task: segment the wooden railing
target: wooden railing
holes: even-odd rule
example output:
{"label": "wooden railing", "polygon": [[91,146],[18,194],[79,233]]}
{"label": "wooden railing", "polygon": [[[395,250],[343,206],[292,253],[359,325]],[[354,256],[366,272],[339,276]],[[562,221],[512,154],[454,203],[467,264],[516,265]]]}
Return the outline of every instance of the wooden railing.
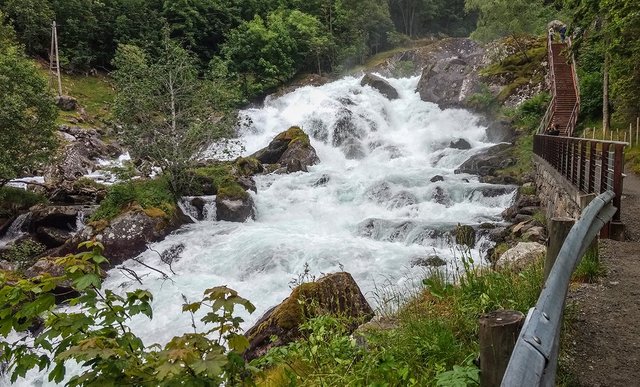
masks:
{"label": "wooden railing", "polygon": [[[571,55],[571,66],[572,74],[574,89],[576,97],[576,102],[574,106],[570,120],[567,127],[567,132],[569,136],[573,136],[574,131],[577,124],[581,104],[579,79],[577,73],[577,67],[574,54],[572,50]],[[567,40],[567,46],[569,50],[572,48],[572,40],[570,36],[566,38]]]}
{"label": "wooden railing", "polygon": [[563,176],[584,194],[599,194],[611,190],[615,195],[613,203],[617,210],[612,222],[620,222],[620,209],[623,185],[624,159],[624,148],[627,143],[623,142],[592,140],[572,137],[541,135],[534,135],[534,153],[546,161]]}

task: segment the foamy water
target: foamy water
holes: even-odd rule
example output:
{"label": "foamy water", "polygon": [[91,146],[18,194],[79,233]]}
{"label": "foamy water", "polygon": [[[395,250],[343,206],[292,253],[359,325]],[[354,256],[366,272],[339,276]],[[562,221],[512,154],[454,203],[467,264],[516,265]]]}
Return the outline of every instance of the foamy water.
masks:
{"label": "foamy water", "polygon": [[[247,328],[268,309],[289,295],[291,280],[303,272],[306,263],[315,277],[343,269],[352,274],[372,304],[377,302],[374,292],[376,285],[385,282],[401,287],[421,274],[423,269],[410,267],[413,259],[435,253],[446,261],[453,259],[452,247],[431,231],[449,229],[458,223],[473,225],[489,221],[499,221],[499,215],[512,201],[512,193],[485,198],[481,190],[484,186],[474,176],[454,174],[454,170],[470,156],[491,144],[485,142],[485,128],[478,125],[477,117],[464,110],[440,110],[436,105],[421,101],[415,90],[419,78],[389,79],[401,97],[391,102],[371,88],[359,86],[360,78],[349,77],[320,87],[304,87],[277,99],[268,100],[263,108],[243,110],[242,145],[248,154],[266,146],[277,134],[292,125],[299,125],[308,133],[321,161],[307,173],[256,176],[258,194],[252,194],[256,205],[256,220],[240,224],[207,220],[186,226],[152,247],[160,252],[178,244],[185,245],[179,259],[172,264],[172,281],[163,280],[155,273],[134,262],[126,264],[144,278],[144,286],[126,277],[118,270],[111,271],[105,285],[121,293],[143,287],[154,293],[154,319],[136,318],[129,325],[147,344],[165,343],[172,337],[192,330],[190,316],[181,313],[182,295],[197,301],[205,288],[227,285],[255,304],[258,310],[252,315],[245,315]],[[146,263],[171,273],[156,252],[148,251],[139,257]],[[449,141],[464,137],[473,147],[469,150],[448,149]],[[26,385],[42,382],[42,378],[34,373]],[[444,182],[429,182],[434,175],[444,176]],[[472,253],[477,260],[482,253],[476,249]]]}

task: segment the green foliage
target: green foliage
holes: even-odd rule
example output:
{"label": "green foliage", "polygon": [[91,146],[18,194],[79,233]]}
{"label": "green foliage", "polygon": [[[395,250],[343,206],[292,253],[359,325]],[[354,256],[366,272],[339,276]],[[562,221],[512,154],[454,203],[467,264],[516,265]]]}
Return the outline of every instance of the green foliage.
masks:
{"label": "green foliage", "polygon": [[109,220],[115,217],[131,206],[138,205],[144,209],[152,209],[156,208],[162,210],[166,216],[171,217],[175,211],[175,197],[172,193],[169,183],[166,178],[158,178],[151,180],[133,180],[115,184],[109,187],[106,198],[100,203],[100,206],[91,217],[90,221]]}
{"label": "green foliage", "polygon": [[26,210],[32,206],[37,204],[46,202],[46,198],[36,193],[18,188],[5,186],[0,188],[0,217],[7,217],[15,215],[21,211]]}
{"label": "green foliage", "polygon": [[598,248],[597,247],[591,248],[587,251],[574,272],[572,280],[587,283],[594,283],[606,273],[606,271],[599,258]]}
{"label": "green foliage", "polygon": [[430,34],[443,33],[452,36],[468,36],[475,26],[476,22],[476,14],[464,12],[464,0],[394,0],[389,2],[391,16],[397,29],[410,37],[423,36]]}
{"label": "green foliage", "polygon": [[42,244],[30,239],[27,239],[18,241],[13,244],[5,251],[0,255],[0,259],[17,264],[17,270],[25,270],[35,262],[34,258],[45,251],[46,247]]}
{"label": "green foliage", "polygon": [[551,98],[549,94],[544,92],[534,96],[531,98],[525,101],[514,111],[509,113],[516,127],[525,133],[531,134],[536,131],[548,107]]}
{"label": "green foliage", "polygon": [[236,117],[223,106],[215,106],[218,94],[218,83],[199,76],[195,58],[188,52],[165,36],[159,48],[159,55],[154,58],[148,52],[136,46],[128,45],[120,45],[113,64],[118,68],[113,74],[117,87],[114,112],[122,126],[122,139],[133,153],[134,157],[150,161],[152,165],[160,168],[171,180],[171,189],[177,195],[184,190],[184,173],[194,162],[194,156],[205,150],[214,141],[229,133],[231,123]]}
{"label": "green foliage", "polygon": [[[233,163],[221,163],[219,164],[206,167],[195,168],[189,172],[195,176],[190,183],[191,188],[189,190],[189,194],[205,194],[202,190],[204,186],[211,186],[214,192],[222,197],[232,199],[244,199],[249,195],[238,183],[237,178],[234,172],[236,169]],[[244,170],[241,166],[239,170]]]}
{"label": "green foliage", "polygon": [[39,166],[49,158],[55,148],[54,123],[57,115],[57,111],[52,97],[47,90],[47,82],[39,73],[34,64],[26,58],[20,47],[12,44],[1,44],[0,49],[0,112],[0,178],[0,187],[25,172]]}
{"label": "green foliage", "polygon": [[483,83],[480,86],[480,90],[477,92],[469,96],[467,100],[469,106],[473,109],[480,112],[489,113],[493,113],[498,109],[500,105],[498,100],[491,91],[487,85]]}
{"label": "green foliage", "polygon": [[[103,246],[96,242],[86,242],[80,245],[89,251],[57,259],[55,263],[64,269],[64,274],[56,277],[47,273],[31,279],[8,280],[6,273],[0,273],[0,337],[0,360],[7,362],[13,383],[33,368],[49,369],[49,382],[61,383],[66,375],[65,361],[73,360],[85,367],[80,375],[73,375],[66,384],[70,386],[120,385],[154,386],[159,385],[242,385],[250,373],[241,356],[249,343],[240,333],[241,318],[234,316],[237,307],[242,307],[250,313],[254,310],[253,305],[230,288],[218,287],[205,290],[202,301],[191,303],[185,302],[182,310],[192,314],[202,309],[205,315],[200,319],[208,328],[206,332],[198,333],[194,323],[194,332],[175,337],[163,347],[156,344],[148,347],[128,328],[127,321],[139,314],[152,319],[152,294],[145,290],[136,290],[121,296],[108,289],[102,289],[100,265],[108,261],[102,255]],[[71,287],[80,295],[68,301],[75,308],[67,312],[55,310],[55,298],[51,291],[62,285]],[[43,321],[44,326],[31,345],[22,340],[11,342],[6,340],[11,331],[22,332]],[[222,344],[223,340],[229,345],[228,351]]]}
{"label": "green foliage", "polygon": [[469,258],[462,258],[462,267],[456,270],[457,282],[452,283],[446,273],[437,270],[424,281],[425,290],[413,298],[394,316],[395,326],[387,329],[372,327],[358,331],[352,340],[346,329],[350,322],[335,317],[323,316],[310,319],[301,326],[303,339],[272,350],[265,356],[251,363],[263,370],[257,381],[261,385],[303,385],[308,386],[365,385],[478,386],[478,370],[470,362],[478,352],[477,331],[477,319],[481,314],[498,309],[514,309],[526,312],[536,301],[542,285],[542,262],[537,262],[520,272],[484,270],[474,266]]}
{"label": "green foliage", "polygon": [[549,15],[549,11],[543,0],[535,0],[531,1],[521,0],[496,0],[492,1],[476,0],[465,0],[465,9],[469,11],[475,11],[479,13],[478,23],[476,29],[471,36],[475,39],[485,42],[501,37],[510,36],[516,37],[528,34],[538,34],[545,30]]}

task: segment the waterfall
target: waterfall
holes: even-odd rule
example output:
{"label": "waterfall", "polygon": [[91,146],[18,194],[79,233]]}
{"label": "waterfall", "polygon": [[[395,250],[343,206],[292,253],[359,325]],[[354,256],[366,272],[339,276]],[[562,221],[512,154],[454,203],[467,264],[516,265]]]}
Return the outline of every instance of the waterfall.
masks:
{"label": "waterfall", "polygon": [[[226,284],[255,304],[257,309],[253,315],[242,315],[248,328],[267,310],[290,295],[289,282],[308,266],[315,276],[343,269],[352,274],[371,303],[376,304],[376,284],[387,283],[402,286],[424,275],[423,269],[412,265],[417,259],[435,254],[451,263],[457,256],[451,244],[451,230],[459,223],[471,225],[501,221],[500,215],[513,199],[514,187],[482,185],[476,176],[454,173],[455,169],[471,156],[491,145],[486,139],[485,130],[472,113],[459,109],[440,110],[436,104],[423,102],[415,91],[419,78],[388,79],[401,96],[391,102],[373,88],[360,86],[360,78],[349,77],[318,87],[303,87],[281,97],[268,99],[262,107],[241,111],[240,139],[227,145],[246,156],[265,146],[280,132],[298,124],[308,133],[321,161],[306,173],[255,176],[258,194],[251,193],[256,207],[256,220],[241,223],[215,222],[215,204],[211,197],[206,200],[207,215],[200,221],[183,227],[138,257],[145,263],[168,271],[158,252],[179,251],[172,265],[174,282],[169,283],[136,262],[127,262],[126,266],[145,276],[144,286],[154,294],[152,322],[138,315],[130,322],[131,329],[147,343],[165,343],[172,337],[192,330],[190,316],[181,313],[182,294],[192,301],[201,299],[203,289]],[[142,286],[112,269],[104,285],[118,292],[127,292]],[[189,197],[180,202],[184,211],[198,220],[199,214]],[[479,263],[487,241],[480,240],[472,251],[473,258]],[[472,147],[466,150],[451,149],[449,143],[464,138]]]}
{"label": "waterfall", "polygon": [[215,200],[216,196],[186,196],[179,199],[178,205],[182,211],[194,221],[216,221],[216,211]]}
{"label": "waterfall", "polygon": [[26,233],[23,230],[23,226],[29,219],[31,215],[30,213],[25,213],[18,216],[11,224],[2,238],[0,238],[0,249],[8,245],[14,241],[18,239]]}

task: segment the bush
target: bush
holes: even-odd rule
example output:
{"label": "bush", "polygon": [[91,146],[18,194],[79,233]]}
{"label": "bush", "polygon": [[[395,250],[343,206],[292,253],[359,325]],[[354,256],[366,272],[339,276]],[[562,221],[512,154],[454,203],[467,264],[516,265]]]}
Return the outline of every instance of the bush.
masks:
{"label": "bush", "polygon": [[0,217],[9,217],[15,215],[19,212],[27,209],[34,205],[46,202],[46,198],[43,196],[27,190],[5,186],[0,188]]}
{"label": "bush", "polygon": [[513,118],[515,126],[526,133],[531,133],[535,132],[546,112],[551,98],[549,94],[545,92],[543,92],[525,101],[513,111],[509,112],[509,115]]}
{"label": "bush", "polygon": [[480,112],[489,113],[494,113],[500,105],[498,100],[493,94],[489,88],[486,84],[481,84],[478,92],[473,94],[468,97],[467,101],[469,106],[473,109]]}
{"label": "bush", "polygon": [[18,270],[23,270],[28,268],[37,260],[33,259],[45,251],[46,247],[42,244],[30,239],[24,239],[26,240],[17,241],[6,250],[0,257],[4,260],[16,264]]}
{"label": "bush", "polygon": [[107,195],[100,205],[96,212],[91,217],[90,221],[109,220],[115,217],[121,213],[127,208],[135,204],[145,209],[159,209],[163,211],[166,216],[172,216],[175,210],[175,205],[176,199],[172,193],[168,181],[164,178],[158,178],[151,180],[134,180],[122,183],[112,185],[108,190]]}

